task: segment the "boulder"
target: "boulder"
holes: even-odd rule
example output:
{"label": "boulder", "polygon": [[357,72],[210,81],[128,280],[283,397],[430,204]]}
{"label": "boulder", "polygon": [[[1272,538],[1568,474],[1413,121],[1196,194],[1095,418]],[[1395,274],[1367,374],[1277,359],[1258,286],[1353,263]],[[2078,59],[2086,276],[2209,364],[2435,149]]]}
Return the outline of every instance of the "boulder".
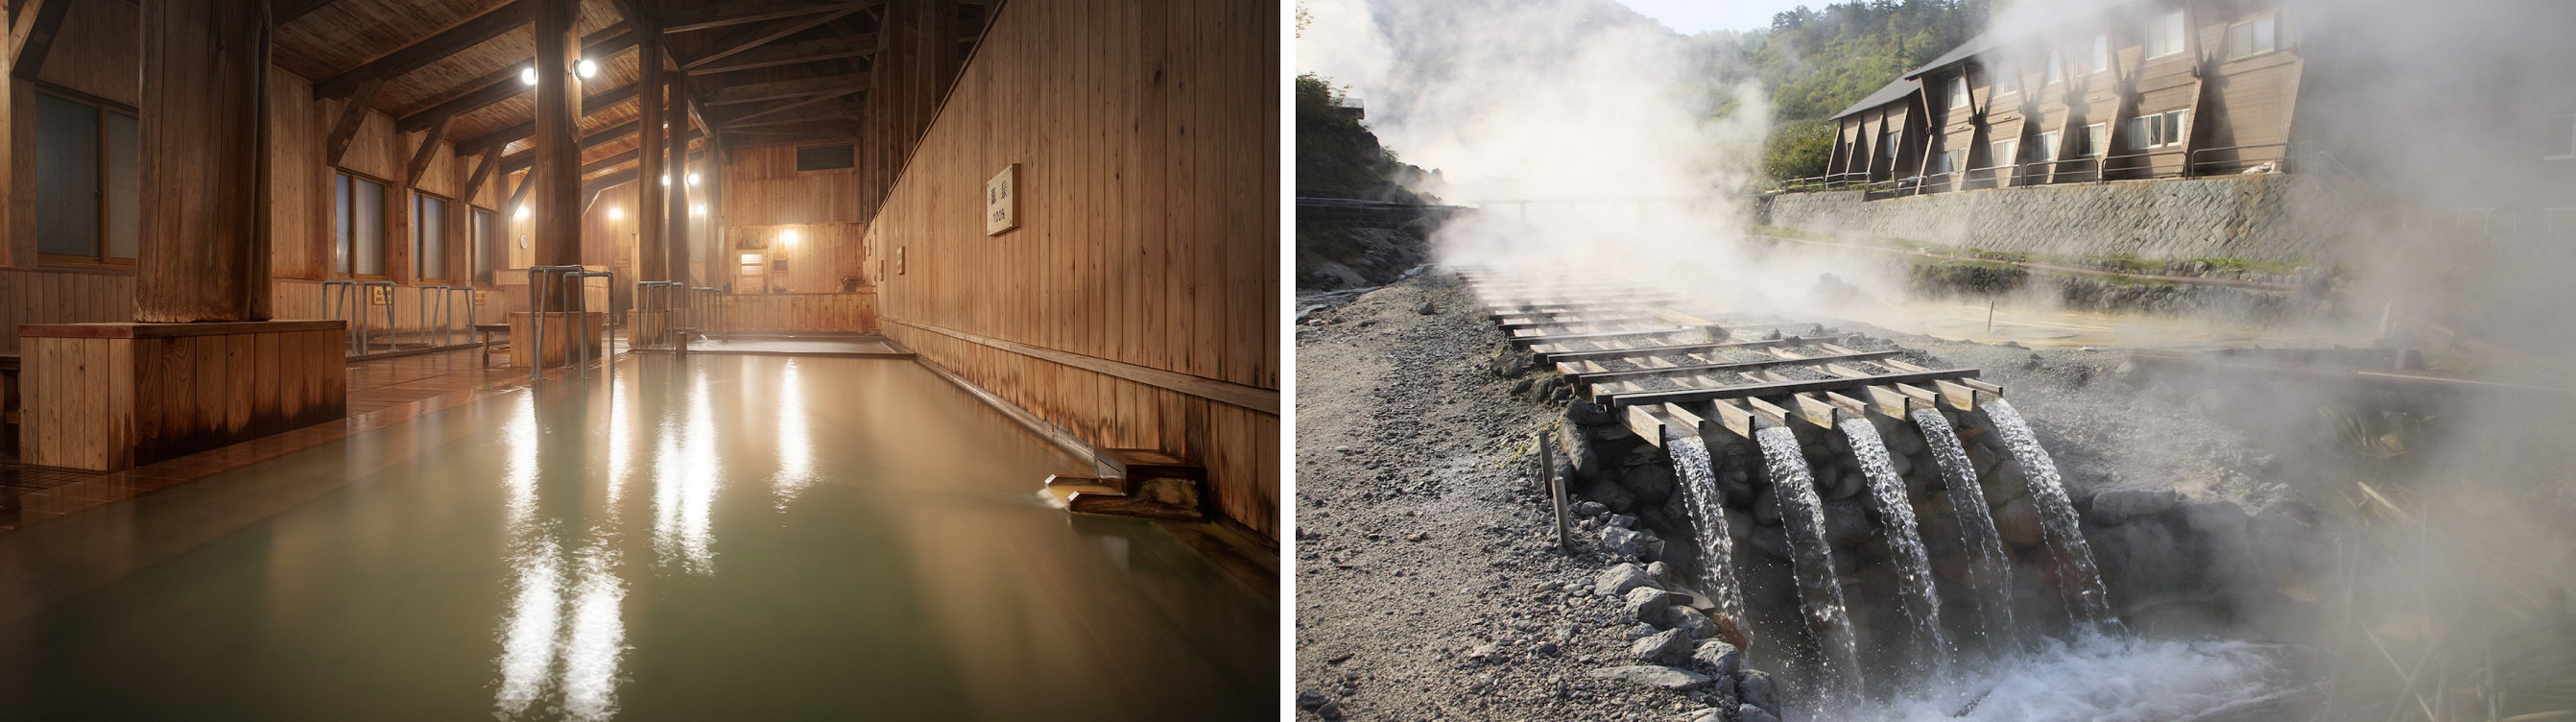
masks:
{"label": "boulder", "polygon": [[1872,532],[1865,505],[1859,498],[1824,502],[1823,507],[1826,522],[1825,531],[1829,544],[1837,548],[1850,548],[1867,542]]}
{"label": "boulder", "polygon": [[1623,598],[1623,607],[1629,614],[1642,621],[1653,622],[1659,619],[1669,607],[1669,594],[1663,590],[1650,586],[1642,586],[1627,591]]}
{"label": "boulder", "polygon": [[1573,504],[1571,510],[1572,514],[1578,517],[1595,517],[1609,512],[1605,504],[1594,501],[1581,501]]}
{"label": "boulder", "polygon": [[2091,523],[2103,526],[2119,525],[2141,518],[2155,516],[2173,508],[2178,502],[2178,495],[2171,488],[2126,488],[2103,490],[2093,495],[2091,509],[2085,518]]}
{"label": "boulder", "polygon": [[1740,672],[1743,656],[1741,650],[1737,647],[1724,641],[1710,639],[1699,643],[1691,655],[1692,660],[1700,669],[1717,676],[1731,676]]}
{"label": "boulder", "polygon": [[1580,492],[1583,496],[1599,501],[1613,511],[1625,512],[1634,508],[1636,504],[1635,496],[1616,483],[1605,480],[1596,480],[1581,487]]}
{"label": "boulder", "polygon": [[1776,525],[1761,525],[1754,528],[1750,538],[1751,546],[1773,557],[1784,560],[1791,559],[1787,534],[1784,527]]}
{"label": "boulder", "polygon": [[1629,654],[1633,659],[1654,664],[1675,664],[1687,661],[1692,651],[1691,639],[1681,630],[1664,630],[1636,640],[1630,646]]}
{"label": "boulder", "polygon": [[1674,496],[1677,482],[1674,471],[1668,465],[1654,464],[1628,466],[1620,476],[1620,483],[1644,504],[1660,504]]}
{"label": "boulder", "polygon": [[1756,492],[1751,502],[1752,516],[1757,523],[1764,525],[1777,525],[1782,523],[1782,511],[1778,503],[1777,495],[1772,486],[1765,485]]}
{"label": "boulder", "polygon": [[1688,637],[1694,640],[1707,639],[1718,636],[1719,628],[1708,616],[1696,609],[1680,605],[1667,606],[1657,623],[1667,628],[1685,632]]}
{"label": "boulder", "polygon": [[2000,534],[2008,544],[2021,547],[2027,547],[2039,544],[2044,540],[2044,523],[2035,503],[2025,495],[1992,510],[1993,520]]}
{"label": "boulder", "polygon": [[2128,598],[2144,598],[2185,591],[2193,585],[2197,565],[2179,550],[2168,526],[2160,523],[2130,523],[2095,529],[2088,539],[2103,574]]}
{"label": "boulder", "polygon": [[1765,672],[1758,670],[1744,670],[1738,676],[1737,680],[1741,704],[1759,707],[1766,710],[1775,708],[1777,704],[1775,686],[1769,675]]}
{"label": "boulder", "polygon": [[1591,435],[1581,432],[1579,427],[1562,427],[1558,437],[1560,450],[1573,467],[1577,478],[1595,478],[1601,469],[1600,456]]}
{"label": "boulder", "polygon": [[1563,416],[1566,421],[1582,425],[1602,425],[1611,423],[1613,418],[1607,409],[1587,399],[1577,399],[1568,404]]}
{"label": "boulder", "polygon": [[1634,563],[1622,563],[1611,567],[1597,574],[1594,580],[1594,591],[1597,596],[1623,596],[1630,590],[1643,586],[1649,586],[1654,582],[1644,568]]}
{"label": "boulder", "polygon": [[1765,708],[1757,705],[1745,704],[1738,707],[1736,722],[1781,722],[1779,718]]}
{"label": "boulder", "polygon": [[1681,668],[1658,665],[1639,665],[1602,668],[1589,671],[1587,675],[1597,678],[1621,681],[1667,690],[1676,691],[1688,689],[1709,683],[1710,677]]}
{"label": "boulder", "polygon": [[1620,526],[1607,526],[1602,531],[1602,542],[1605,547],[1623,555],[1634,556],[1642,555],[1645,551],[1643,536],[1637,532]]}

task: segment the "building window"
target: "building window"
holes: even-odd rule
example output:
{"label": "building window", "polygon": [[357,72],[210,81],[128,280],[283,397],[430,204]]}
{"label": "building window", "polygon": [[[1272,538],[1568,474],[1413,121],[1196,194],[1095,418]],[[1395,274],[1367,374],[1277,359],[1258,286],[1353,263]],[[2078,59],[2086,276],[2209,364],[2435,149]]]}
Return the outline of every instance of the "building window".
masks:
{"label": "building window", "polygon": [[802,171],[854,168],[854,145],[850,144],[829,145],[801,147],[797,149],[797,170]]}
{"label": "building window", "polygon": [[2063,54],[2061,50],[2053,49],[2049,52],[2044,81],[2047,84],[2055,84],[2064,80]]}
{"label": "building window", "polygon": [[2140,150],[2177,146],[2182,143],[2187,132],[2190,111],[2186,109],[2156,114],[2146,114],[2133,118],[2129,149]]}
{"label": "building window", "polygon": [[2111,68],[2109,35],[2106,33],[2095,35],[2093,40],[2091,58],[2091,65],[2084,71],[2089,73],[2106,71]]}
{"label": "building window", "polygon": [[2017,162],[2018,138],[1991,141],[1990,146],[1990,164],[1999,168],[2008,168],[2014,166]]}
{"label": "building window", "polygon": [[2060,147],[2059,143],[2061,136],[2059,132],[2052,131],[2039,134],[2036,139],[2038,156],[2033,162],[2053,162],[2057,160]]}
{"label": "building window", "polygon": [[1899,148],[1898,138],[1900,134],[1893,123],[1882,124],[1882,130],[1879,141],[1882,157],[1892,160],[1897,157]]}
{"label": "building window", "polygon": [[1968,82],[1964,70],[1961,74],[1952,77],[1948,85],[1948,108],[1955,109],[1968,107],[1971,99]]}
{"label": "building window", "polygon": [[41,261],[133,264],[139,244],[139,125],[135,116],[122,110],[40,92],[34,94],[37,250]]}
{"label": "building window", "polygon": [[381,279],[385,276],[385,247],[383,216],[384,186],[380,183],[343,172],[335,175],[335,212],[338,274]]}
{"label": "building window", "polygon": [[445,227],[445,200],[417,192],[414,196],[412,249],[416,263],[414,275],[416,280],[431,281],[448,281],[447,246]]}
{"label": "building window", "polygon": [[492,284],[494,276],[493,256],[497,248],[498,214],[491,210],[480,208],[471,208],[469,251],[471,259],[472,281],[479,284]]}
{"label": "building window", "polygon": [[2145,57],[2156,58],[2183,52],[2186,44],[2186,27],[2184,11],[2175,11],[2153,19],[2147,26],[2144,37]]}
{"label": "building window", "polygon": [[2084,145],[2074,154],[2080,157],[2094,157],[2102,155],[2106,151],[2107,141],[2107,124],[2096,123],[2085,126],[2085,133],[2082,139]]}
{"label": "building window", "polygon": [[2017,70],[2011,63],[1998,64],[1991,72],[1992,96],[1999,97],[2011,95],[2018,91],[2018,77]]}
{"label": "building window", "polygon": [[1964,150],[1947,150],[1937,156],[1932,173],[1938,175],[1950,174],[1958,171],[1963,164],[1964,156]]}
{"label": "building window", "polygon": [[2576,160],[2576,114],[2551,117],[2543,126],[2542,142],[2543,158],[2547,160]]}
{"label": "building window", "polygon": [[2278,48],[2279,15],[2275,13],[2231,26],[2229,30],[2229,59],[2236,59],[2271,52]]}

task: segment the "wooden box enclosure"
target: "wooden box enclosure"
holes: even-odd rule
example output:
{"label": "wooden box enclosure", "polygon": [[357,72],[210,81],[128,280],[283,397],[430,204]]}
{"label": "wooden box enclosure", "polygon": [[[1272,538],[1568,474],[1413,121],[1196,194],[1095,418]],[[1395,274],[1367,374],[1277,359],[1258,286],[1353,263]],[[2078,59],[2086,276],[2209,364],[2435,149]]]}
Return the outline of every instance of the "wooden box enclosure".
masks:
{"label": "wooden box enclosure", "polygon": [[[560,367],[570,359],[568,339],[585,336],[572,329],[581,326],[582,317],[569,312],[547,312],[544,327],[546,337],[542,343],[526,343],[522,340],[537,338],[530,327],[530,312],[514,312],[510,314],[511,366],[526,367],[530,347],[542,347],[543,364],[549,368]],[[584,341],[591,359],[601,358],[605,349],[604,341],[609,329],[609,318],[605,312],[587,312],[588,332]]]}
{"label": "wooden box enclosure", "polygon": [[109,323],[22,326],[22,457],[28,464],[115,472],[345,417],[345,327],[342,321],[268,321],[264,322],[173,324]]}

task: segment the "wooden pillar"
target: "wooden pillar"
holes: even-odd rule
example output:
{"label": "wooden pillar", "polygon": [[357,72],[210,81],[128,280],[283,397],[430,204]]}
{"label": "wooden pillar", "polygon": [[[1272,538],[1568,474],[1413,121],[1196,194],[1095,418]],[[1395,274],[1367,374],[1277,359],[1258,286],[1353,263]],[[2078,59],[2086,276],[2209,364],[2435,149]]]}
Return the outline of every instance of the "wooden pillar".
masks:
{"label": "wooden pillar", "polygon": [[[669,131],[663,141],[667,146],[672,184],[664,202],[664,213],[668,227],[668,240],[663,249],[665,266],[670,272],[669,280],[689,281],[689,259],[693,227],[690,209],[693,196],[702,196],[704,192],[691,188],[687,180],[691,171],[688,148],[689,106],[689,86],[686,74],[674,73],[669,75],[668,102],[661,109],[661,121],[667,124]],[[712,184],[721,173],[710,152],[707,172],[701,175],[702,183]],[[707,147],[714,148],[715,130],[706,128]],[[642,112],[651,117],[653,108],[647,106]]]}
{"label": "wooden pillar", "polygon": [[142,50],[140,239],[136,280],[135,320],[147,322],[257,321],[270,318],[270,241],[268,93],[270,34],[268,0],[144,0],[141,6]]}
{"label": "wooden pillar", "polygon": [[583,206],[578,139],[580,81],[575,69],[579,39],[575,32],[580,0],[533,0],[538,3],[534,22],[536,43],[537,105],[535,115],[533,183],[533,247],[535,265],[565,265],[581,263],[580,222]]}
{"label": "wooden pillar", "polygon": [[[666,81],[658,42],[649,40],[637,48],[639,75],[636,86],[638,90],[638,189],[636,206],[636,281],[665,281],[684,267],[667,265],[669,237],[665,235],[661,210],[666,194],[675,196],[683,194],[686,163],[685,155],[675,156],[667,166],[665,160],[663,97]],[[672,223],[669,231],[676,234],[681,225]],[[674,135],[685,135],[684,129],[675,129]]]}

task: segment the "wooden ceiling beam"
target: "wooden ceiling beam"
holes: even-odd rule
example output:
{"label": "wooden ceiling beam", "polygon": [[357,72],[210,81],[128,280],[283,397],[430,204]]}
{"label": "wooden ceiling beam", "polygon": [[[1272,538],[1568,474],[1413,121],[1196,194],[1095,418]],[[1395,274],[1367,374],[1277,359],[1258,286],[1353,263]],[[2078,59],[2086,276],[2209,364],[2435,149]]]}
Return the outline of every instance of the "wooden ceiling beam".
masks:
{"label": "wooden ceiling beam", "polygon": [[374,78],[361,83],[352,93],[326,140],[327,157],[331,165],[337,166],[344,155],[359,128],[374,97],[385,82],[383,78]]}
{"label": "wooden ceiling beam", "polygon": [[[527,138],[534,134],[534,120],[529,120],[469,139],[459,146],[471,148],[498,147],[511,142]],[[583,97],[582,112],[585,116],[603,111],[636,97],[640,91],[636,83],[631,83]]]}
{"label": "wooden ceiling beam", "polygon": [[701,98],[705,105],[714,106],[752,103],[865,90],[868,86],[868,76],[864,74],[843,74],[774,82],[732,86],[719,88]]}
{"label": "wooden ceiling beam", "polygon": [[790,44],[766,46],[745,51],[722,60],[686,70],[691,75],[714,74],[826,60],[867,56],[875,53],[878,46],[877,33],[866,33],[858,35],[798,42]]}
{"label": "wooden ceiling beam", "polygon": [[[441,115],[460,115],[473,112],[532,90],[521,78],[522,73],[533,66],[533,59],[495,71],[442,94],[442,101],[399,118],[396,127],[399,132],[415,132],[430,125]],[[638,47],[638,34],[627,24],[619,24],[585,38],[583,58],[603,62]]]}
{"label": "wooden ceiling beam", "polygon": [[664,18],[663,32],[669,34],[712,29],[839,10],[846,3],[839,0],[734,0],[684,9]]}
{"label": "wooden ceiling beam", "polygon": [[314,98],[321,99],[345,97],[367,80],[397,77],[530,24],[534,21],[536,5],[532,0],[513,0],[423,39],[416,41],[348,70],[324,79],[314,85]]}
{"label": "wooden ceiling beam", "polygon": [[464,187],[461,197],[471,203],[474,198],[495,173],[499,165],[500,153],[495,149],[483,149],[475,168]]}
{"label": "wooden ceiling beam", "polygon": [[[583,136],[579,142],[582,149],[586,150],[635,135],[639,127],[630,123],[615,126]],[[534,161],[533,149],[509,154],[502,158],[503,172],[513,172],[531,167]],[[702,136],[697,130],[692,129],[682,134],[685,139],[694,140]]]}
{"label": "wooden ceiling beam", "polygon": [[403,188],[407,190],[417,187],[419,180],[430,165],[443,136],[453,120],[453,115],[440,117],[424,134],[406,170]]}
{"label": "wooden ceiling beam", "polygon": [[30,0],[31,7],[22,5],[18,11],[17,21],[11,29],[12,76],[21,79],[35,79],[40,72],[53,44],[58,37],[60,26],[73,0]]}
{"label": "wooden ceiling beam", "polygon": [[857,93],[856,88],[793,102],[727,119],[720,124],[721,128],[730,129],[763,125],[789,124],[816,120],[839,119],[857,119],[855,115],[843,116],[844,112],[855,113],[858,109],[855,103],[835,103],[831,102]]}
{"label": "wooden ceiling beam", "polygon": [[271,9],[273,26],[282,26],[316,10],[333,3],[338,0],[276,0]]}
{"label": "wooden ceiling beam", "polygon": [[681,59],[679,65],[685,72],[761,46],[804,30],[856,12],[873,3],[869,0],[856,0],[839,3],[831,10],[760,26],[731,31],[720,37],[706,50]]}

